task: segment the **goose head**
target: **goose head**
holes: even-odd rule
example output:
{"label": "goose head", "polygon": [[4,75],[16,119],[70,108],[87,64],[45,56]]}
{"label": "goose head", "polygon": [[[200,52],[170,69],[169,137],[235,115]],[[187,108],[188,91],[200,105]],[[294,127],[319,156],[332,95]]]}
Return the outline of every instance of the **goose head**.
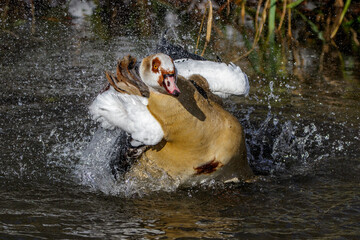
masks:
{"label": "goose head", "polygon": [[153,91],[161,93],[169,94],[175,96],[179,96],[180,91],[176,84],[177,78],[176,69],[173,60],[167,55],[160,53],[151,55],[143,59],[140,66],[139,71],[140,76],[143,82]]}

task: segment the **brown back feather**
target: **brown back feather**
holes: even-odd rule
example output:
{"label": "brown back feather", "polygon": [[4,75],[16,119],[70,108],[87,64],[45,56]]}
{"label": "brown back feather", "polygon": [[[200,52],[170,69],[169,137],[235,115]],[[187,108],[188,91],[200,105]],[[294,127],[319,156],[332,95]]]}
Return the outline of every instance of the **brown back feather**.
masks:
{"label": "brown back feather", "polygon": [[211,92],[209,85],[206,79],[200,75],[196,74],[192,75],[187,79],[195,86],[195,87],[202,96],[215,102],[221,106],[223,105],[223,102],[221,98]]}
{"label": "brown back feather", "polygon": [[142,82],[135,69],[136,59],[129,55],[118,61],[117,68],[116,76],[109,72],[105,72],[107,80],[108,80],[111,86],[113,86],[116,91],[133,95],[137,95],[147,97],[149,96],[149,88]]}

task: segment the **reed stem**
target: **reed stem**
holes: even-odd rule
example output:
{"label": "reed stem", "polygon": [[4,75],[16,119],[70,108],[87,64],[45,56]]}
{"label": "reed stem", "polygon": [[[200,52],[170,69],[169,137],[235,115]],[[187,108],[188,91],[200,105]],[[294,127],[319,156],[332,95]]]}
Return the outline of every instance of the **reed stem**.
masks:
{"label": "reed stem", "polygon": [[202,30],[205,19],[206,13],[207,12],[207,8],[205,8],[203,17],[201,23],[197,39],[197,41],[195,49],[195,54],[197,54],[199,43]]}
{"label": "reed stem", "polygon": [[274,41],[274,36],[275,24],[276,6],[276,0],[271,0],[270,3],[269,15],[268,22],[268,40],[272,42]]}
{"label": "reed stem", "polygon": [[34,0],[31,0],[31,10],[32,18],[31,29],[31,33],[34,34],[35,32],[35,7]]}
{"label": "reed stem", "polygon": [[268,9],[269,8],[270,0],[267,0],[265,3],[264,9],[262,13],[262,16],[260,24],[258,31],[256,31],[252,47],[249,51],[239,57],[236,58],[232,60],[234,62],[239,60],[245,57],[246,57],[255,49],[256,45],[260,38],[264,25],[266,21],[267,13],[266,9]]}
{"label": "reed stem", "polygon": [[230,14],[230,0],[227,0],[227,16],[231,15]]}
{"label": "reed stem", "polygon": [[291,8],[288,8],[288,29],[287,33],[289,38],[292,38],[292,34],[291,19]]}
{"label": "reed stem", "polygon": [[280,21],[277,31],[280,31],[284,20],[286,14],[286,10],[287,0],[283,0],[283,7]]}
{"label": "reed stem", "polygon": [[210,41],[212,25],[213,15],[213,10],[211,0],[208,1],[209,7],[209,12],[207,24],[207,30],[206,39],[203,51],[202,50],[201,56],[203,56],[205,52],[207,46]]}
{"label": "reed stem", "polygon": [[330,37],[331,39],[334,38],[342,22],[346,12],[348,9],[351,3],[351,0],[346,0],[346,2],[342,12],[340,16],[340,18],[335,28]]}
{"label": "reed stem", "polygon": [[256,14],[255,19],[255,32],[259,31],[258,30],[258,26],[259,28],[258,23],[258,18],[260,10],[262,4],[262,0],[260,0],[258,3]]}
{"label": "reed stem", "polygon": [[241,4],[241,20],[242,24],[245,24],[245,6],[246,0],[243,0]]}
{"label": "reed stem", "polygon": [[6,22],[5,21],[7,17],[7,12],[8,14],[10,0],[7,0],[3,10],[2,17],[2,22]]}

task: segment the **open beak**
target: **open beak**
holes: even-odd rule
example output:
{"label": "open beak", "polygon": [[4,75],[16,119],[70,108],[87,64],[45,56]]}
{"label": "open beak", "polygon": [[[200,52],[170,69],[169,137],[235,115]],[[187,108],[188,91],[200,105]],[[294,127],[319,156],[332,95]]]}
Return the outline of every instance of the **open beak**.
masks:
{"label": "open beak", "polygon": [[176,96],[176,97],[180,95],[181,92],[180,91],[176,84],[176,75],[174,74],[165,74],[164,76],[163,74],[164,79],[163,81],[163,85],[166,91],[170,94]]}

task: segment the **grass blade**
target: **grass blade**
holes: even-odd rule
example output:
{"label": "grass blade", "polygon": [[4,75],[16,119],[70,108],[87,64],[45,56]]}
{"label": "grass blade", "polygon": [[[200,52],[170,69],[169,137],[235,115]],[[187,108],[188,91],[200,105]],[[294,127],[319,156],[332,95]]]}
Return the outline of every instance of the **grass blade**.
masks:
{"label": "grass blade", "polygon": [[330,37],[331,39],[334,38],[342,22],[346,12],[348,9],[350,5],[351,1],[352,0],[347,0],[345,4],[344,8],[342,12],[338,23],[335,28]]}
{"label": "grass blade", "polygon": [[296,1],[291,3],[287,5],[287,8],[294,8],[303,2],[305,0],[298,0]]}
{"label": "grass blade", "polygon": [[314,32],[315,32],[320,40],[325,41],[324,37],[323,36],[323,32],[319,30],[317,26],[304,15],[298,11],[296,12],[301,16],[304,21],[308,23],[313,31]]}
{"label": "grass blade", "polygon": [[276,7],[276,0],[271,0],[270,3],[269,15],[268,22],[268,40],[272,42],[273,42],[274,38],[275,23]]}

